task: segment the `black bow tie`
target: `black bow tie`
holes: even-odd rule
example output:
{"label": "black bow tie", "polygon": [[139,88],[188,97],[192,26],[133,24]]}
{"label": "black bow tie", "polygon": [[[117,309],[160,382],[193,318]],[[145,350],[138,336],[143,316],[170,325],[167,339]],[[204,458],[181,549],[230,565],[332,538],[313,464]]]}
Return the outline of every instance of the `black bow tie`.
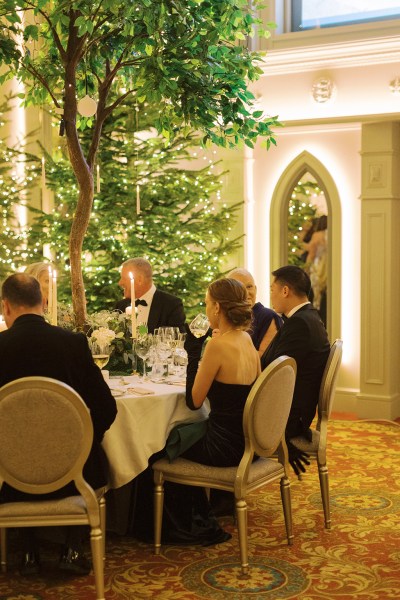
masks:
{"label": "black bow tie", "polygon": [[289,317],[283,313],[282,312],[281,317],[284,322],[287,321]]}
{"label": "black bow tie", "polygon": [[135,302],[135,307],[139,306],[137,305],[147,306],[147,302],[144,300],[136,299]]}

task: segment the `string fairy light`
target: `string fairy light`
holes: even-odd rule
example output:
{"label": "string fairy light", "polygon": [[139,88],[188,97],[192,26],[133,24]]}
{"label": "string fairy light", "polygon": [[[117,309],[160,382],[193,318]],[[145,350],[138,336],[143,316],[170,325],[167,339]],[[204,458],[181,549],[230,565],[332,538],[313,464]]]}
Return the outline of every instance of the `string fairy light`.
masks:
{"label": "string fairy light", "polygon": [[[140,200],[140,196],[139,173],[139,165],[138,144],[136,150],[136,182],[137,180],[136,187],[136,214],[139,215],[141,211]],[[136,132],[140,131],[139,130],[139,107],[136,101],[135,110],[135,116]]]}

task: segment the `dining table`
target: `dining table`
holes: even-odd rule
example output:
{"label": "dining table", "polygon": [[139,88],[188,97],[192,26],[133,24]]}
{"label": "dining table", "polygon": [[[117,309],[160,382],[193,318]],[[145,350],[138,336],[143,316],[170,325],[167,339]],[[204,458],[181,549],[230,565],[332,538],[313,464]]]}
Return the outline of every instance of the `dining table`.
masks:
{"label": "dining table", "polygon": [[207,400],[199,410],[190,410],[185,404],[185,382],[170,377],[157,382],[134,375],[132,376],[110,377],[107,382],[116,400],[118,413],[114,422],[104,436],[102,443],[108,462],[109,476],[107,499],[107,512],[108,528],[118,533],[124,534],[128,527],[129,513],[132,509],[134,484],[134,479],[148,467],[150,457],[164,448],[169,433],[178,424],[201,421],[207,419],[209,409]]}

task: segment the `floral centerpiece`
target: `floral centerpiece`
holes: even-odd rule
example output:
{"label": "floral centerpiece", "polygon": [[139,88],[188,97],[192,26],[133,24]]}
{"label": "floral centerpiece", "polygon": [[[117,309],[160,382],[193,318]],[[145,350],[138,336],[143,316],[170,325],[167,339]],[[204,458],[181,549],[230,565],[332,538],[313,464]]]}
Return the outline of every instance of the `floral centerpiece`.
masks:
{"label": "floral centerpiece", "polygon": [[[131,374],[134,369],[133,365],[135,358],[132,347],[132,325],[131,316],[117,311],[111,311],[104,310],[87,316],[86,326],[85,330],[90,342],[92,337],[98,343],[112,346],[111,354],[106,368],[113,374]],[[77,331],[72,307],[71,305],[58,303],[58,325],[63,328],[72,331]],[[141,329],[144,328],[147,332],[147,326],[138,326],[138,333],[142,333]]]}
{"label": "floral centerpiece", "polygon": [[57,322],[59,326],[65,329],[72,331],[76,331],[76,326],[75,317],[73,311],[72,305],[60,302],[58,302],[57,307]]}
{"label": "floral centerpiece", "polygon": [[111,374],[131,374],[133,369],[132,364],[134,357],[132,349],[131,317],[118,311],[110,311],[104,310],[87,316],[88,335],[89,339],[94,337],[97,342],[108,340],[108,344],[112,345],[112,349],[107,367]]}
{"label": "floral centerpiece", "polygon": [[95,329],[92,333],[90,337],[91,341],[96,343],[99,348],[101,352],[105,351],[107,348],[116,337],[116,333],[112,330],[105,327],[100,327],[99,329]]}

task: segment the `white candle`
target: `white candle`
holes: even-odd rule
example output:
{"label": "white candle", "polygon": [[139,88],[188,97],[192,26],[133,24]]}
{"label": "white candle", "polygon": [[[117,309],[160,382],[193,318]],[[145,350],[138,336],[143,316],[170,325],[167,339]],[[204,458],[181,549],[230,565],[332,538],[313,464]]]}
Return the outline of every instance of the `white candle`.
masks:
{"label": "white candle", "polygon": [[97,189],[96,187],[97,193],[100,193],[100,168],[99,164],[97,164],[96,169],[96,181]]}
{"label": "white candle", "polygon": [[5,331],[7,328],[6,324],[2,316],[0,314],[0,332]]}
{"label": "white candle", "polygon": [[48,299],[47,312],[50,322],[52,322],[52,313],[53,297],[52,276],[52,270],[50,266],[48,268],[49,275],[48,294]]}
{"label": "white candle", "polygon": [[140,214],[141,210],[140,205],[140,188],[138,183],[136,186],[136,210],[137,214]]}
{"label": "white candle", "polygon": [[46,185],[45,164],[45,158],[43,155],[41,160],[42,166],[42,193],[46,192],[45,191]]}
{"label": "white candle", "polygon": [[132,332],[132,336],[135,340],[136,336],[136,325],[137,327],[136,321],[135,300],[134,278],[132,273],[130,271],[129,275],[131,282],[131,310]]}
{"label": "white candle", "polygon": [[57,325],[58,318],[57,315],[57,274],[55,270],[53,271],[52,282],[52,316],[51,321],[53,325]]}

